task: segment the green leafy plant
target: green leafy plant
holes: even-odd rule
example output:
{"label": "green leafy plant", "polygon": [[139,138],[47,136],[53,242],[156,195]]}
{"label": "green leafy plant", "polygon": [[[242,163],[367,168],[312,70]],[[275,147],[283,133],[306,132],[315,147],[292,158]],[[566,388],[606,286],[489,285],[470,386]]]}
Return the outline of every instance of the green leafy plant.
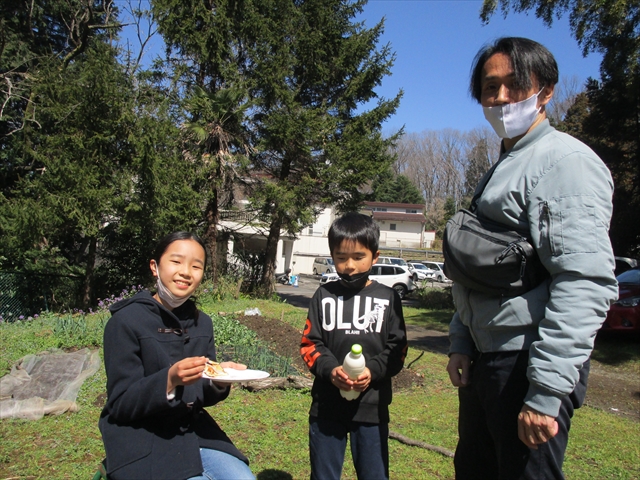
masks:
{"label": "green leafy plant", "polygon": [[421,307],[432,309],[454,309],[453,299],[451,291],[451,287],[440,288],[420,287],[415,290],[411,295],[420,302]]}

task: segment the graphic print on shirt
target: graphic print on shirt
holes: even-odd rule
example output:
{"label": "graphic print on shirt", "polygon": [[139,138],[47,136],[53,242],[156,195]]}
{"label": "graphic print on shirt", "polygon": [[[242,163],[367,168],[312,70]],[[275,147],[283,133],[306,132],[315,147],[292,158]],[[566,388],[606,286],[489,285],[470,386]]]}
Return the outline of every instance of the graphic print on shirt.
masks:
{"label": "graphic print on shirt", "polygon": [[359,315],[360,309],[361,297],[358,295],[353,298],[353,313],[350,323],[344,317],[344,300],[342,296],[336,298],[330,297],[323,298],[321,302],[322,319],[322,328],[326,331],[333,331],[334,329],[345,330],[347,334],[359,335],[361,333],[374,333],[374,324],[376,333],[380,333],[384,319],[384,312],[389,303],[389,299],[381,299],[365,296],[364,315]]}

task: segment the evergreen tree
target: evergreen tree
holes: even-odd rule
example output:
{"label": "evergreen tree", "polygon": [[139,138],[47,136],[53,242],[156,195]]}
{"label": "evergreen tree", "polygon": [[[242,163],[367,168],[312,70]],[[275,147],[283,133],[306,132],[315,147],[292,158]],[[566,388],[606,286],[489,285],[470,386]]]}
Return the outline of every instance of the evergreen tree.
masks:
{"label": "evergreen tree", "polygon": [[327,0],[307,0],[293,3],[294,10],[284,2],[280,2],[288,11],[277,13],[277,28],[270,32],[268,55],[259,57],[256,91],[262,96],[256,119],[260,140],[254,166],[270,175],[257,184],[252,199],[269,226],[262,283],[268,291],[272,290],[277,248],[281,230],[295,234],[312,221],[320,205],[336,205],[343,210],[353,210],[365,198],[359,188],[389,168],[393,160],[387,149],[398,137],[382,138],[381,125],[398,107],[400,95],[391,100],[380,99],[370,111],[357,112],[358,107],[376,98],[374,89],[389,72],[394,58],[388,45],[377,51],[377,44],[383,28],[382,22],[370,30],[352,20],[361,11],[365,1]]}
{"label": "evergreen tree", "polygon": [[417,188],[407,176],[401,174],[397,176],[391,168],[385,174],[379,175],[372,185],[372,200],[380,202],[415,204],[424,204],[425,200]]}
{"label": "evergreen tree", "polygon": [[105,43],[95,40],[83,55],[82,59],[61,69],[59,60],[40,64],[38,77],[32,86],[32,97],[38,106],[38,129],[24,130],[20,136],[24,165],[39,167],[19,170],[17,181],[0,205],[3,217],[3,236],[12,255],[9,261],[13,267],[79,275],[83,278],[81,297],[85,306],[90,303],[98,245],[103,227],[117,217],[113,207],[114,198],[128,194],[130,151],[126,140],[131,119],[127,96],[130,86],[115,59],[115,52]]}
{"label": "evergreen tree", "polygon": [[[185,104],[185,121],[191,126],[185,146],[186,156],[200,162],[205,158],[212,162],[211,181],[208,214],[203,211],[211,246],[215,243],[216,212],[221,206],[221,190],[233,176],[242,176],[245,155],[250,153],[245,175],[255,172],[261,174],[252,178],[250,194],[258,219],[269,225],[262,281],[266,292],[272,291],[277,247],[281,231],[296,234],[314,219],[321,205],[336,204],[343,209],[355,209],[365,196],[358,188],[388,168],[393,158],[385,152],[396,137],[384,139],[381,134],[381,124],[397,107],[400,98],[381,100],[369,111],[355,113],[358,108],[376,97],[374,89],[389,72],[393,58],[388,46],[375,50],[383,25],[368,29],[352,22],[364,3],[344,0],[222,0],[215,3],[192,0],[155,0],[154,14],[171,56],[175,75],[187,97],[195,99],[196,86],[211,101],[227,90],[237,100],[227,103],[227,113],[198,107],[189,99]],[[205,125],[221,124],[216,118],[229,120],[221,128],[228,133],[228,149],[221,148],[214,135],[193,136],[196,130],[203,132]]]}
{"label": "evergreen tree", "polygon": [[166,44],[175,79],[182,95],[183,139],[184,161],[195,166],[201,178],[195,186],[202,200],[200,217],[204,224],[204,237],[209,250],[214,278],[218,270],[219,210],[232,201],[233,186],[244,173],[247,155],[251,148],[246,116],[250,105],[248,84],[255,74],[253,49],[257,38],[264,29],[265,20],[257,9],[262,6],[266,8],[272,2],[224,0],[216,2],[189,0],[155,0],[153,10]]}

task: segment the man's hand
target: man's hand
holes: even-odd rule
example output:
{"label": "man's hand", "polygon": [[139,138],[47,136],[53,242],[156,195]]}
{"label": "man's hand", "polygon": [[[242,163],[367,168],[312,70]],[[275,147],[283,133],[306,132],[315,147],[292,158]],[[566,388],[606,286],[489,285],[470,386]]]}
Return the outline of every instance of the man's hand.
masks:
{"label": "man's hand", "polygon": [[469,373],[471,362],[470,356],[462,354],[455,353],[450,356],[446,369],[448,373],[452,384],[456,387],[463,387],[469,385]]}
{"label": "man's hand", "polygon": [[555,418],[541,413],[533,409],[525,404],[522,408],[518,416],[518,437],[526,446],[533,449],[537,449],[537,445],[544,443],[555,436],[558,432],[558,425]]}

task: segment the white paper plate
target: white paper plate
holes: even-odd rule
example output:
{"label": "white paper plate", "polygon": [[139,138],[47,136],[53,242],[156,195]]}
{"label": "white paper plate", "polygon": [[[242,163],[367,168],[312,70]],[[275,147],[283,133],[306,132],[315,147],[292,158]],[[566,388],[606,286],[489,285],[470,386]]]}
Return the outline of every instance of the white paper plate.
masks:
{"label": "white paper plate", "polygon": [[269,377],[269,373],[265,371],[248,369],[241,370],[230,368],[224,368],[224,371],[229,375],[223,376],[209,377],[203,373],[203,378],[211,379],[218,383],[233,383],[244,382],[263,379]]}

